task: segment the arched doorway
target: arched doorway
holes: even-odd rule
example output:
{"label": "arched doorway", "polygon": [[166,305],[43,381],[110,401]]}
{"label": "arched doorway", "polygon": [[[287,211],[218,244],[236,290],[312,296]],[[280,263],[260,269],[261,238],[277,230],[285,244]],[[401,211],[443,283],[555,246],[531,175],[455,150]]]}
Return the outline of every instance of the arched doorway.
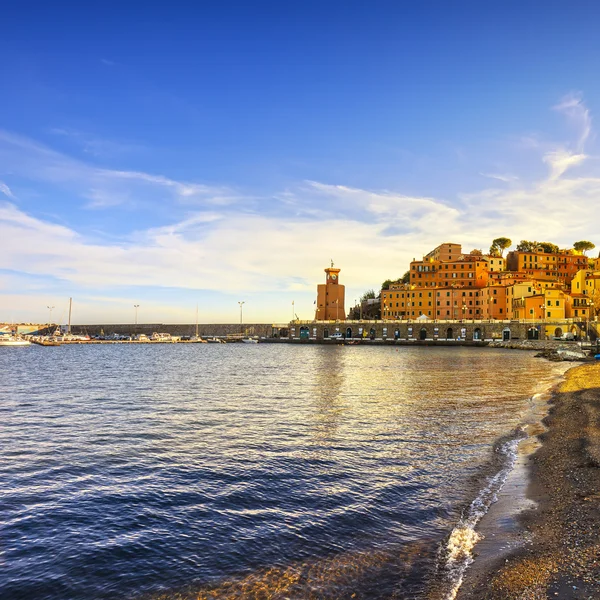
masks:
{"label": "arched doorway", "polygon": [[476,328],[473,333],[473,340],[481,340],[482,338],[481,328]]}
{"label": "arched doorway", "polygon": [[538,340],[539,338],[539,331],[536,327],[532,327],[528,329],[527,335],[527,339],[530,340]]}
{"label": "arched doorway", "polygon": [[426,328],[421,328],[419,335],[420,340],[425,340],[427,337],[427,332]]}
{"label": "arched doorway", "polygon": [[399,329],[395,329],[394,332],[394,339],[396,340],[400,338],[400,331]]}
{"label": "arched doorway", "polygon": [[329,332],[328,328],[325,328],[323,331],[323,337],[326,338],[324,339],[329,338]]}
{"label": "arched doorway", "polygon": [[554,332],[554,337],[556,338],[560,338],[563,336],[563,332],[562,328],[558,327],[557,327]]}
{"label": "arched doorway", "polygon": [[454,339],[453,329],[452,328],[448,328],[446,334],[446,339]]}
{"label": "arched doorway", "polygon": [[374,340],[375,338],[376,332],[374,328],[371,328],[369,334],[371,340]]}
{"label": "arched doorway", "polygon": [[511,337],[511,332],[509,328],[505,328],[502,333],[502,337],[503,341],[510,341]]}
{"label": "arched doorway", "polygon": [[352,337],[352,328],[350,327],[349,326],[346,330],[346,337],[347,339],[351,339]]}
{"label": "arched doorway", "polygon": [[309,339],[310,335],[310,332],[309,327],[305,326],[304,326],[300,328],[300,339]]}

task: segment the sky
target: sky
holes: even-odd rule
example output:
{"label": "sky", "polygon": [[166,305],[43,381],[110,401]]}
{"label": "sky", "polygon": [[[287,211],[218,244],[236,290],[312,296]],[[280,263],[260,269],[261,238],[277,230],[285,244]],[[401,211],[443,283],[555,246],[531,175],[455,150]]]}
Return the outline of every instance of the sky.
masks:
{"label": "sky", "polygon": [[239,322],[242,301],[244,323],[313,319],[316,289],[332,259],[340,269],[348,307],[365,291],[404,274],[410,262],[446,241],[486,251],[495,237],[551,241],[564,248],[583,238],[600,246],[600,159],[595,117],[600,113],[600,4],[592,2],[475,2],[321,1],[117,2],[15,2],[4,7],[0,55],[0,322],[46,322],[53,305],[53,321],[66,322],[69,297],[73,297],[73,323],[131,323],[137,303],[139,323],[184,323],[201,322]]}

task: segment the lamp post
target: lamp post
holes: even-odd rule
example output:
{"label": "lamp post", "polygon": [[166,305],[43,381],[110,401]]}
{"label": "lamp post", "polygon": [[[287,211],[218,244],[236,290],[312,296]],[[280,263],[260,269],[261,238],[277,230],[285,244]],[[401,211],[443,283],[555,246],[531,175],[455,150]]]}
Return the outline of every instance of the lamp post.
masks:
{"label": "lamp post", "polygon": [[294,308],[295,302],[296,301],[292,300],[292,320],[291,318],[292,322],[294,320],[295,312]]}
{"label": "lamp post", "polygon": [[49,310],[49,328],[51,327],[52,323],[52,312],[55,307],[56,306],[47,306],[47,307]]}
{"label": "lamp post", "polygon": [[465,319],[465,313],[468,305],[464,304],[462,306],[462,316],[463,322]]}
{"label": "lamp post", "polygon": [[240,308],[240,332],[243,333],[243,306],[245,303],[245,301],[238,301],[238,304]]}
{"label": "lamp post", "polygon": [[134,314],[135,312],[134,319],[134,335],[138,334],[137,333],[138,313],[139,304],[135,304],[134,306],[133,304],[134,310]]}
{"label": "lamp post", "polygon": [[590,341],[589,329],[589,325],[593,303],[592,299],[590,298],[586,298],[586,341]]}
{"label": "lamp post", "polygon": [[542,312],[542,339],[545,340],[546,338],[546,334],[545,321],[546,317],[545,313],[546,305],[543,303],[540,308],[541,308]]}

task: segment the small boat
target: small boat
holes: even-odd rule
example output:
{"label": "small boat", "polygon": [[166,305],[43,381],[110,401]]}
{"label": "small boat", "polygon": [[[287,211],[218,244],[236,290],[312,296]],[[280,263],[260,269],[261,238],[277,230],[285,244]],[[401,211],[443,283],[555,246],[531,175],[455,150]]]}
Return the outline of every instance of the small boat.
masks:
{"label": "small boat", "polygon": [[27,346],[32,345],[30,341],[22,338],[11,336],[0,336],[0,346]]}
{"label": "small boat", "polygon": [[242,338],[242,342],[245,343],[251,343],[255,344],[258,343],[258,339],[250,338]]}

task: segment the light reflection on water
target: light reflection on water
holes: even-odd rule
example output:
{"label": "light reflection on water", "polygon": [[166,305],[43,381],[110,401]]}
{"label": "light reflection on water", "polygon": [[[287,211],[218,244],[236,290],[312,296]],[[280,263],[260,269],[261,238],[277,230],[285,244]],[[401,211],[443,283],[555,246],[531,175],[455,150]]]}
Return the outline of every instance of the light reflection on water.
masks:
{"label": "light reflection on water", "polygon": [[534,359],[531,354],[490,349],[296,346],[280,345],[69,346],[57,348],[8,348],[0,353],[0,364],[10,383],[0,390],[0,498],[2,519],[1,598],[114,598],[163,593],[165,597],[259,597],[332,598],[417,597],[432,568],[437,543],[456,523],[460,508],[475,496],[482,468],[491,460],[493,441],[515,429],[526,417],[532,394],[545,388],[565,367]]}

